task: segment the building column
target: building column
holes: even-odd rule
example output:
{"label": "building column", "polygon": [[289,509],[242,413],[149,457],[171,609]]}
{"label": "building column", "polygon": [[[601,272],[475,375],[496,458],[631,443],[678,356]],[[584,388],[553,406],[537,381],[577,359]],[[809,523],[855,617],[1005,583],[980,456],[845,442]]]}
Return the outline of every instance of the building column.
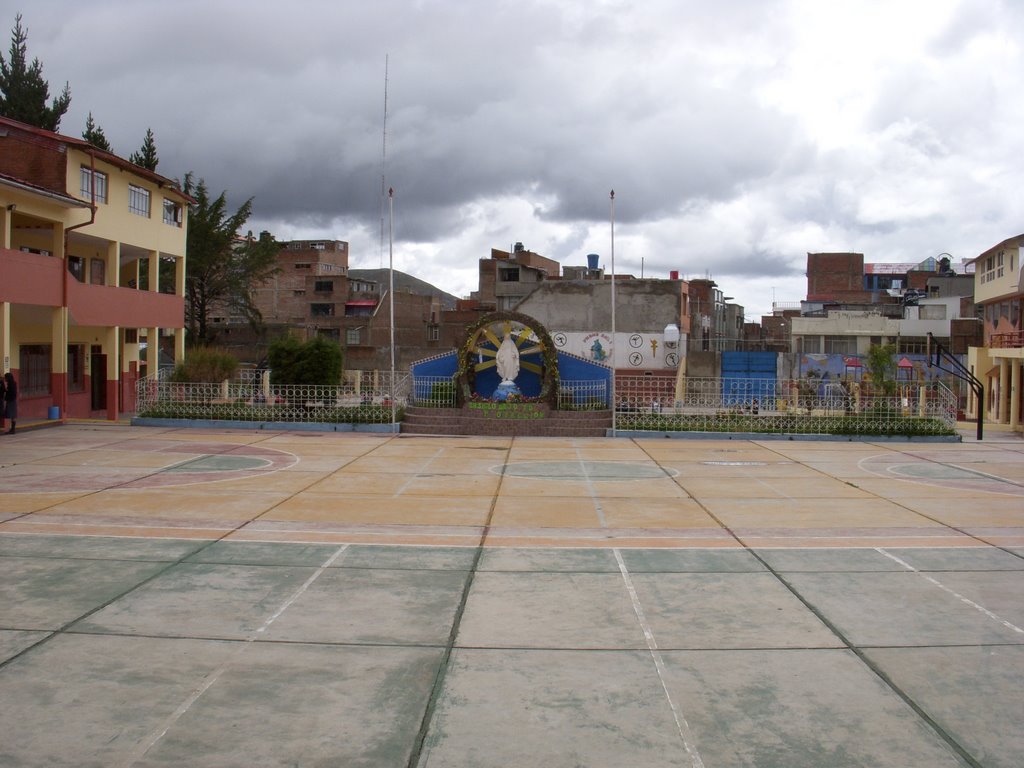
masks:
{"label": "building column", "polygon": [[998,390],[996,380],[994,376],[985,376],[985,414],[988,418],[988,421],[994,424],[998,419],[999,414],[998,410],[999,404],[995,399],[995,394]]}
{"label": "building column", "polygon": [[106,374],[107,378],[106,387],[107,419],[112,421],[118,419],[120,396],[120,338],[119,327],[112,326],[105,329],[103,333],[103,346],[106,352]]}
{"label": "building column", "polygon": [[2,370],[0,370],[0,375],[10,370],[12,359],[10,310],[11,306],[9,302],[0,302],[0,362],[2,362]]}
{"label": "building column", "polygon": [[150,251],[147,258],[148,266],[148,272],[147,276],[148,282],[148,290],[154,292],[159,292],[159,253],[156,251]]}
{"label": "building column", "polygon": [[1012,429],[1016,430],[1020,428],[1021,422],[1021,376],[1022,362],[1019,360],[1012,360],[1009,394],[1009,422]]}
{"label": "building column", "polygon": [[[185,299],[186,297],[186,281],[185,256],[175,258],[175,294]],[[185,357],[185,346],[187,329],[183,327],[175,330],[175,360],[176,364],[184,361]]]}
{"label": "building column", "polygon": [[185,358],[185,328],[175,328],[174,334],[175,364],[183,362]]}
{"label": "building column", "polygon": [[68,348],[68,311],[66,307],[54,307],[51,312],[51,370],[50,381],[53,404],[59,407],[62,420],[67,418],[68,398],[67,364]]}
{"label": "building column", "polygon": [[147,376],[156,376],[159,370],[160,356],[160,327],[152,327],[147,329],[147,350],[146,354],[147,370]]}
{"label": "building column", "polygon": [[14,213],[12,209],[6,208],[0,206],[0,247],[7,249],[11,249],[11,234],[12,222]]}
{"label": "building column", "polygon": [[[0,363],[2,363],[2,368],[0,368],[0,377],[4,373],[11,370],[11,360],[12,354],[11,339],[10,306],[10,302],[0,302]],[[3,409],[0,407],[0,429],[4,429],[4,422]]]}
{"label": "building column", "polygon": [[108,243],[106,259],[106,284],[111,286],[120,287],[120,243],[116,241]]}
{"label": "building column", "polygon": [[1000,378],[998,404],[998,423],[1005,424],[1009,424],[1009,408],[1010,382],[1010,360],[1006,358],[1000,359]]}
{"label": "building column", "polygon": [[185,261],[184,257],[177,257],[175,260],[175,294],[184,297],[185,295],[186,273],[185,268]]}

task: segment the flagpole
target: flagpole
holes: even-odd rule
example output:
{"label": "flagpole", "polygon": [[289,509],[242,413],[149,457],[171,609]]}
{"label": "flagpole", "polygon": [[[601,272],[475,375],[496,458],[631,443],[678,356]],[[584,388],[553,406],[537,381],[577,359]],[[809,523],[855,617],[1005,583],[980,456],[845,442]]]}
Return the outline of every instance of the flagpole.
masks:
{"label": "flagpole", "polygon": [[393,231],[394,227],[393,220],[393,188],[388,188],[388,197],[389,239],[389,316],[390,338],[390,389],[392,428],[392,432],[397,424],[396,411],[396,380],[395,327],[394,294],[393,245]]}
{"label": "flagpole", "polygon": [[611,189],[610,196],[610,229],[611,241],[610,250],[611,272],[611,364],[612,371],[611,376],[612,437],[617,437],[617,409],[615,372],[616,368],[616,297],[615,274],[615,192]]}
{"label": "flagpole", "polygon": [[381,196],[380,227],[380,243],[378,268],[382,267],[385,227],[384,207],[386,191],[386,176],[387,168],[386,164],[387,150],[387,127],[388,105],[388,69],[389,57],[387,53],[385,58],[384,97],[384,104],[382,138],[381,183],[380,192]]}

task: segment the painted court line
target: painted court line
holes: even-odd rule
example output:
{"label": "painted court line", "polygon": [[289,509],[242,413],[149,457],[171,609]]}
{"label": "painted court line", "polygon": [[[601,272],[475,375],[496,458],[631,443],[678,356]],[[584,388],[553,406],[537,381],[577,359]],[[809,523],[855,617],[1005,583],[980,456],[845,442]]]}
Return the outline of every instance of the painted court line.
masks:
{"label": "painted court line", "polygon": [[1020,634],[1024,634],[1024,630],[999,616],[986,608],[942,584],[937,580],[914,567],[900,558],[880,548],[876,548],[876,551],[894,561],[909,571],[915,573],[942,590],[1009,629]]}
{"label": "painted court line", "polygon": [[189,710],[199,698],[217,682],[246,648],[271,626],[295,601],[305,593],[308,589],[347,549],[349,545],[345,544],[338,549],[299,587],[283,602],[281,606],[242,642],[236,648],[233,653],[209,674],[202,682],[179,706],[170,716],[129,754],[126,759],[118,764],[119,768],[129,768],[146,755]]}
{"label": "painted court line", "polygon": [[[690,760],[692,768],[704,768],[704,763],[696,747],[694,737],[686,719],[674,700],[667,686],[664,662],[653,633],[647,620],[630,574],[626,566],[618,547],[613,547],[612,550],[643,634],[663,692],[672,713],[679,737]],[[602,528],[606,528],[607,524],[601,503],[586,465],[577,447],[577,456]]]}
{"label": "painted court line", "polygon": [[644,612],[631,577],[618,548],[614,548],[613,552],[632,604],[633,608],[641,627],[663,691],[673,715],[680,738],[694,768],[704,768],[704,764],[695,744],[695,740],[686,718],[677,706],[669,690],[665,679],[666,673],[662,656]]}

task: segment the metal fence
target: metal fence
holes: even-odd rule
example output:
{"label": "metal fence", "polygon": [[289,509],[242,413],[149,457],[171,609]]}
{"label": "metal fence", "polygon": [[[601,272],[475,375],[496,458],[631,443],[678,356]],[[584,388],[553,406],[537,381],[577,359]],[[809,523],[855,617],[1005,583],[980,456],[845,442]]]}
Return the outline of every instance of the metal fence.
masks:
{"label": "metal fence", "polygon": [[605,410],[610,408],[610,383],[606,381],[582,380],[562,380],[559,386],[559,410]]}
{"label": "metal fence", "polygon": [[[884,393],[861,383],[809,379],[799,380],[687,378],[678,384],[670,377],[618,377],[616,381],[616,427],[625,431],[671,431],[812,434],[954,434],[957,416],[957,396],[941,383],[900,383],[892,393]],[[143,417],[240,421],[386,424],[403,418],[406,406],[455,407],[456,387],[451,377],[414,377],[408,373],[396,374],[393,383],[387,371],[340,386],[289,385],[271,387],[269,372],[249,371],[233,380],[219,383],[175,383],[162,373],[137,382],[137,414]],[[561,381],[558,407],[563,410],[601,410],[610,407],[609,384],[602,381]]]}
{"label": "metal fence", "polygon": [[[577,380],[564,380],[560,383],[558,408],[564,410],[602,410],[610,408],[609,385],[607,381]],[[444,408],[455,407],[457,403],[456,385],[451,377],[431,376],[416,376],[413,381],[409,404],[423,407]]]}
{"label": "metal fence", "polygon": [[421,407],[438,408],[453,408],[457,405],[456,384],[451,376],[418,376],[413,379],[409,404]]}
{"label": "metal fence", "polygon": [[956,430],[957,396],[941,383],[899,383],[891,393],[861,383],[808,379],[801,380],[685,378],[678,385],[674,379],[651,377],[618,377],[616,384],[616,424],[618,429],[648,431],[744,432],[811,434],[951,434]]}
{"label": "metal fence", "polygon": [[146,377],[137,383],[137,412],[140,417],[245,421],[329,423],[392,423],[393,417],[400,420],[410,396],[411,375],[397,373],[393,383],[388,372],[380,373],[371,387],[358,380],[355,384],[336,386],[306,385],[270,385],[269,376],[259,372],[247,371],[234,380],[217,383],[176,383],[163,376]]}

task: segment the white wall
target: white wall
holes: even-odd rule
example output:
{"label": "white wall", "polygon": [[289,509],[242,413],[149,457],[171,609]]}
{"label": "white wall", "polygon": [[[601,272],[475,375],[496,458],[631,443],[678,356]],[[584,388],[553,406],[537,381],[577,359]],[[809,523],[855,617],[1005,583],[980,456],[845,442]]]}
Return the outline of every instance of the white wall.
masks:
{"label": "white wall", "polygon": [[551,330],[550,334],[555,343],[556,349],[609,365],[614,354],[614,367],[618,369],[669,369],[674,370],[678,367],[682,349],[686,348],[686,335],[682,334],[679,342],[671,348],[665,341],[664,332],[618,332],[613,346],[610,331],[596,331],[588,332]]}

